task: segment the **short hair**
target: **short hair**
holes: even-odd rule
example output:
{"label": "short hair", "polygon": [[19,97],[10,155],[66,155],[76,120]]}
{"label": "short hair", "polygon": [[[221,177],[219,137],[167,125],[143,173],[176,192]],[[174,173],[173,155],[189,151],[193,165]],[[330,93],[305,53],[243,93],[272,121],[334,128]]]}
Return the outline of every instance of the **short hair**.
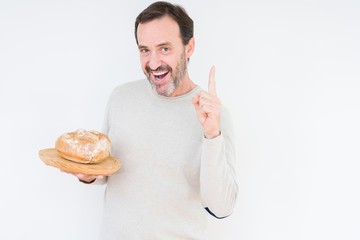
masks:
{"label": "short hair", "polygon": [[159,19],[165,16],[168,16],[175,20],[179,26],[182,41],[184,45],[187,45],[190,39],[193,37],[194,33],[193,21],[186,12],[184,8],[178,5],[174,5],[170,3],[162,1],[158,1],[150,5],[137,16],[135,23],[135,34],[136,42],[138,45],[137,31],[139,23],[145,23],[155,19]]}

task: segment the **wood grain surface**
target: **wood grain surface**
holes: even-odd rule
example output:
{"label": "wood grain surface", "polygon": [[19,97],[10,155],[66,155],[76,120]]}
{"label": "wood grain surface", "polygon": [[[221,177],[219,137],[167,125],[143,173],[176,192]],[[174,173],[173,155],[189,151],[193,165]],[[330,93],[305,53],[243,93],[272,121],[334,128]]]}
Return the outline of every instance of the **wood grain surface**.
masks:
{"label": "wood grain surface", "polygon": [[60,169],[71,172],[75,173],[90,174],[100,175],[111,174],[119,170],[121,166],[121,162],[115,158],[110,156],[103,160],[102,162],[98,163],[89,164],[73,162],[62,157],[58,154],[55,148],[49,148],[47,149],[43,149],[39,151],[39,156],[42,161],[47,165]]}

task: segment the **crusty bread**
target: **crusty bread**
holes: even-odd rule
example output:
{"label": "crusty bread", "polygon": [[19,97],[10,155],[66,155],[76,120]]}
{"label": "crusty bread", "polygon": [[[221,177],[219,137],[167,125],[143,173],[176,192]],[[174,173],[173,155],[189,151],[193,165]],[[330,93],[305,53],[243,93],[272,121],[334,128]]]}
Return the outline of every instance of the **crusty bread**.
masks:
{"label": "crusty bread", "polygon": [[96,163],[100,162],[109,156],[111,143],[109,139],[106,135],[96,131],[89,131],[82,129],[78,129],[77,131],[66,133],[60,136],[55,143],[55,147],[58,153],[63,157],[67,159],[75,162],[84,163]]}

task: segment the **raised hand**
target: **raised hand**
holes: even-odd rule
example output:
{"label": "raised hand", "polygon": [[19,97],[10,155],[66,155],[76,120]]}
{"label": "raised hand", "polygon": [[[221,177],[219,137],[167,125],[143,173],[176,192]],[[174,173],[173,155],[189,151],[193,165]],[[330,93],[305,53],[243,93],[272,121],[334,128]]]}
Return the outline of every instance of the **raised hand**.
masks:
{"label": "raised hand", "polygon": [[216,94],[215,77],[215,66],[212,66],[210,71],[209,78],[208,91],[201,91],[200,94],[195,94],[192,100],[193,104],[195,108],[198,119],[204,129],[204,134],[206,138],[214,138],[220,135],[220,111],[221,103],[219,99]]}

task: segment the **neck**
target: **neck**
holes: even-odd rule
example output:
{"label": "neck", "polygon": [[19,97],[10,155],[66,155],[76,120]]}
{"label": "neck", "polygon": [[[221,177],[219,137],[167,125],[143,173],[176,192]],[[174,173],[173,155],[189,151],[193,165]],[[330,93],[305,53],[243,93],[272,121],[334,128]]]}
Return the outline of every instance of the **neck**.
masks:
{"label": "neck", "polygon": [[168,97],[174,97],[184,95],[192,91],[196,86],[196,85],[189,77],[187,72],[183,80],[180,84],[175,90],[175,91],[171,93]]}

